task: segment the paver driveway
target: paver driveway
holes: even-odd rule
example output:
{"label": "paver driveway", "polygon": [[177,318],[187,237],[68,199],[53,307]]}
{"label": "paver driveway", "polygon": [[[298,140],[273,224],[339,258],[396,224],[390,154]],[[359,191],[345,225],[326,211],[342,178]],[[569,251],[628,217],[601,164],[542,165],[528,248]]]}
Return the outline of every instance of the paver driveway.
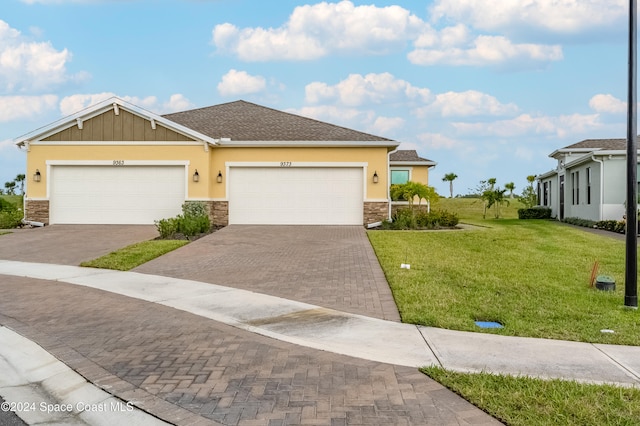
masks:
{"label": "paver driveway", "polygon": [[10,230],[11,234],[0,235],[0,259],[42,263],[64,264],[78,266],[81,262],[94,259],[134,243],[155,238],[158,234],[154,225],[53,225],[40,228]]}
{"label": "paver driveway", "polygon": [[262,226],[232,225],[139,267],[133,271],[200,281],[249,290],[335,309],[399,322],[399,315],[385,277],[366,235],[366,231],[360,226]]}

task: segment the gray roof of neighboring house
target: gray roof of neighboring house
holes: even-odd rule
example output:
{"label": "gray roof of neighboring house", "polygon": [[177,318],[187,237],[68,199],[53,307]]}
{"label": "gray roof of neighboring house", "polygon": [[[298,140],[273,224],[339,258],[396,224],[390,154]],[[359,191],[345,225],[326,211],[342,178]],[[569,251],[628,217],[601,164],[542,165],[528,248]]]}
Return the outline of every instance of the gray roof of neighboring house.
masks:
{"label": "gray roof of neighboring house", "polygon": [[625,150],[627,142],[626,138],[622,139],[588,139],[562,148],[562,150],[581,149],[590,149],[597,150],[595,149],[610,150]]}
{"label": "gray roof of neighboring house", "polygon": [[431,160],[419,157],[416,150],[398,150],[391,153],[390,156],[390,161],[395,162],[422,162],[435,163]]}
{"label": "gray roof of neighboring house", "polygon": [[216,139],[228,138],[232,141],[362,141],[392,142],[393,146],[393,140],[377,136],[335,125],[239,100],[234,102],[180,112],[163,115],[163,117],[179,124]]}

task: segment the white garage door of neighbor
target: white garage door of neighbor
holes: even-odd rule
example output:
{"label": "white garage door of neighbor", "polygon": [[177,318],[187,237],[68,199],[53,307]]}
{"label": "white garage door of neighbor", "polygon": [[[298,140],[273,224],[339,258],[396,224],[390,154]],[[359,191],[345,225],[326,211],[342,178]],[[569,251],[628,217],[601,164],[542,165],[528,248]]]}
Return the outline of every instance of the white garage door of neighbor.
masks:
{"label": "white garage door of neighbor", "polygon": [[363,168],[322,168],[318,167],[306,168],[230,167],[229,175],[229,224],[349,225],[363,225]]}
{"label": "white garage door of neighbor", "polygon": [[50,180],[50,223],[55,224],[153,224],[155,220],[172,217],[181,213],[181,206],[185,200],[185,166],[52,166]]}

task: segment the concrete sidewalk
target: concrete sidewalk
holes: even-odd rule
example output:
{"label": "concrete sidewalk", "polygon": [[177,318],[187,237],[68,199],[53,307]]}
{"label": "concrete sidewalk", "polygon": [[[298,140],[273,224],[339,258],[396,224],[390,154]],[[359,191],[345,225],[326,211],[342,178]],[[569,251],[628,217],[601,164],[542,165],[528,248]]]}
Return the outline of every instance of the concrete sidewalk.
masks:
{"label": "concrete sidewalk", "polygon": [[411,367],[434,365],[457,371],[502,373],[547,378],[559,378],[596,383],[607,383],[625,386],[640,386],[640,347],[635,347],[501,336],[491,334],[462,332],[405,324],[341,312],[312,305],[248,291],[199,282],[131,272],[121,272],[68,266],[0,260],[0,275],[51,280],[89,287],[178,309],[242,329],[294,344],[378,362]]}

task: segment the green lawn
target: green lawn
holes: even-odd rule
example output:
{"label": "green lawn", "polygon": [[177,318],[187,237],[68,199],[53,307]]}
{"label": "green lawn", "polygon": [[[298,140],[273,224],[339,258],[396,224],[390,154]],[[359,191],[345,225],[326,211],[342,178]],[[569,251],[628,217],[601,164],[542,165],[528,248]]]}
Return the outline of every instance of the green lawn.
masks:
{"label": "green lawn", "polygon": [[151,240],[134,244],[118,250],[96,259],[81,263],[80,266],[127,271],[133,268],[171,251],[183,246],[189,242],[185,240]]}
{"label": "green lawn", "polygon": [[[436,207],[457,213],[462,222],[479,226],[472,230],[436,231],[369,231],[369,237],[387,277],[404,322],[454,329],[512,335],[619,344],[640,345],[640,312],[624,309],[624,242],[551,221],[521,221],[516,219],[520,203],[515,200],[502,208],[502,219],[494,219],[492,210],[482,219],[483,206],[479,199],[440,199]],[[603,385],[587,385],[569,381],[536,379],[485,374],[466,374],[430,367],[422,371],[508,425],[600,425],[604,424],[635,425],[640,417],[640,390]],[[588,287],[594,260],[600,263],[600,272],[616,278],[617,292],[602,292]],[[474,324],[474,320],[494,320],[505,324],[505,329],[482,330]],[[410,263],[411,269],[400,269],[400,263]],[[601,329],[613,329],[615,334],[601,333]]]}
{"label": "green lawn", "polygon": [[543,425],[574,425],[578,426],[593,425],[639,425],[640,413],[640,389],[623,388],[607,385],[597,385],[558,380],[543,380],[524,377],[513,377],[501,375],[456,373],[433,367],[420,370],[426,374],[461,395],[472,403],[506,424],[516,426]]}
{"label": "green lawn", "polygon": [[[473,321],[480,320],[501,322],[505,328],[489,332],[508,335],[549,338],[591,342],[640,345],[640,316],[637,311],[623,309],[624,280],[624,242],[588,233],[580,229],[550,221],[504,219],[484,221],[485,227],[473,230],[426,232],[394,231],[369,231],[369,237],[388,280],[404,322],[458,330],[480,331]],[[602,292],[588,286],[594,261],[600,262],[600,272],[615,277],[617,285],[616,292]],[[410,263],[411,270],[400,269],[400,263]],[[613,334],[600,333],[602,329],[613,329]]]}

